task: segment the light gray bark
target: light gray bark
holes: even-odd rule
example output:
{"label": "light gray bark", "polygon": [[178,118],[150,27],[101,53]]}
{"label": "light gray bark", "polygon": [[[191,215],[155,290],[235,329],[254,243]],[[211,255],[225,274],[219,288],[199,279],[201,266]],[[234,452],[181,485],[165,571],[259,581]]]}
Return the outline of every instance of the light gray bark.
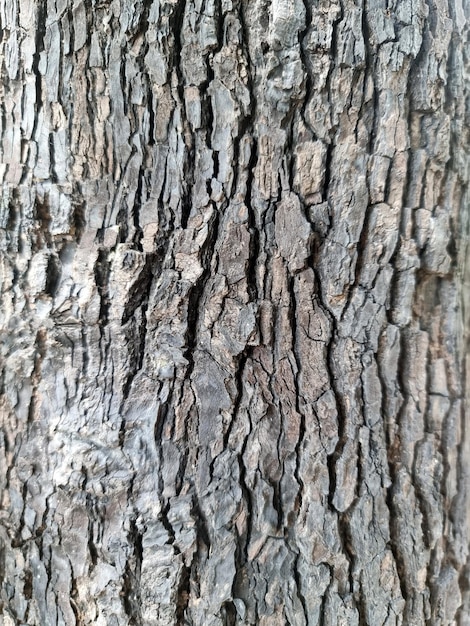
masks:
{"label": "light gray bark", "polygon": [[461,0],[272,0],[0,0],[2,34],[1,171],[3,181],[0,220],[1,279],[0,612],[4,625],[122,625],[399,626],[469,624],[468,458],[469,201],[469,33],[470,7]]}

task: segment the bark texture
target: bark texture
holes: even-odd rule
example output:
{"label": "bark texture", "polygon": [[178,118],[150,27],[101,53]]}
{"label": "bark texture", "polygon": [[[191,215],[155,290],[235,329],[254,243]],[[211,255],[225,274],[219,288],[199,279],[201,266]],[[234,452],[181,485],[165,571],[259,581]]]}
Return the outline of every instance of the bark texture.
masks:
{"label": "bark texture", "polygon": [[470,89],[469,4],[448,0],[2,0],[1,202],[1,414],[0,611],[4,626],[101,625],[417,626],[470,624],[468,521],[468,338]]}

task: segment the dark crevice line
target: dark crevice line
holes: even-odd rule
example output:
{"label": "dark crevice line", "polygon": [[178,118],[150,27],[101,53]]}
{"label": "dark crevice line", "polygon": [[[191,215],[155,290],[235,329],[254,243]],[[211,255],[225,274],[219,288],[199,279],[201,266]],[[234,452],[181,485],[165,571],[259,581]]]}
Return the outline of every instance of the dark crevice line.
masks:
{"label": "dark crevice line", "polygon": [[40,2],[37,5],[37,14],[35,44],[35,51],[33,55],[32,70],[35,77],[36,100],[35,107],[35,113],[31,137],[34,138],[38,129],[39,115],[43,106],[42,81],[42,75],[39,69],[41,54],[44,50],[44,43],[46,32],[46,10],[46,3]]}
{"label": "dark crevice line", "polygon": [[[346,407],[341,393],[336,380],[334,361],[334,348],[338,338],[339,328],[339,323],[334,314],[330,310],[322,295],[321,282],[318,270],[314,267],[312,267],[315,277],[315,281],[318,286],[318,292],[319,304],[323,312],[328,319],[331,325],[330,336],[326,349],[326,354],[325,363],[329,379],[330,387],[333,392],[338,416],[338,439],[334,452],[326,457],[329,479],[329,490],[327,498],[330,510],[337,511],[333,502],[337,484],[336,469],[336,464],[342,453],[347,440],[346,429],[346,425],[348,420]],[[332,146],[328,145],[328,150],[333,150]]]}
{"label": "dark crevice line", "polygon": [[143,204],[144,183],[145,175],[145,171],[141,163],[138,175],[137,183],[132,210],[133,225],[135,230],[133,237],[133,242],[137,250],[141,251],[143,250],[142,245],[143,232],[140,223],[140,210]]}
{"label": "dark crevice line", "polygon": [[200,503],[195,493],[193,493],[193,502],[191,512],[191,516],[195,521],[197,530],[197,534],[198,540],[202,540],[206,547],[208,552],[210,551],[211,545],[209,526],[208,522],[201,508]]}
{"label": "dark crevice line", "polygon": [[[195,180],[195,139],[193,133],[190,131],[185,108],[184,89],[185,84],[182,59],[182,55],[183,43],[182,38],[186,7],[186,0],[179,0],[174,8],[172,22],[174,37],[173,53],[171,58],[172,64],[178,78],[177,89],[179,102],[176,103],[179,109],[183,126],[187,129],[187,133],[184,133],[185,143],[185,151],[183,163],[182,191],[180,223],[183,229],[187,228],[188,222],[192,208],[192,191]],[[186,137],[189,133],[190,139],[190,146],[186,142]]]}
{"label": "dark crevice line", "polygon": [[[233,427],[238,415],[243,397],[244,387],[244,382],[243,384],[245,368],[249,357],[249,349],[245,349],[245,350],[238,359],[233,377],[235,381],[237,390],[235,398],[233,402],[233,407],[232,416],[226,432],[223,438],[223,448],[226,449],[229,447],[230,437]],[[217,457],[216,456],[213,460],[211,465],[213,465]],[[212,476],[212,471],[210,473]]]}
{"label": "dark crevice line", "polygon": [[354,587],[355,577],[353,572],[355,560],[355,554],[352,548],[350,522],[350,518],[348,513],[338,513],[338,533],[341,543],[341,549],[348,562],[348,574],[349,592],[354,593]]}
{"label": "dark crevice line", "polygon": [[[284,473],[284,464],[285,463],[281,462],[281,478],[278,480],[272,480],[268,481],[273,490],[272,504],[277,516],[277,530],[279,531],[283,528],[284,524],[284,512],[282,500],[282,496],[280,486],[281,480]],[[278,450],[280,450],[280,441],[282,434],[282,430],[281,428],[278,440]]]}
{"label": "dark crevice line", "polygon": [[390,159],[386,177],[385,182],[383,195],[384,201],[385,203],[389,204],[391,184],[393,168],[393,161],[394,160]]}
{"label": "dark crevice line", "polygon": [[247,416],[249,423],[249,432],[245,437],[240,451],[237,458],[239,473],[239,482],[242,493],[242,501],[246,506],[246,535],[238,538],[237,544],[240,550],[240,557],[238,561],[236,580],[240,576],[243,569],[247,566],[250,561],[248,551],[251,539],[253,514],[253,494],[247,482],[247,471],[244,461],[244,457],[248,444],[248,439],[253,430],[253,424],[248,409]]}
{"label": "dark crevice line", "polygon": [[37,194],[34,199],[34,220],[36,229],[33,240],[33,250],[38,251],[42,248],[46,248],[51,249],[53,246],[50,230],[51,221],[52,221],[49,192],[46,192],[41,200]]}
{"label": "dark crevice line", "polygon": [[[238,16],[242,33],[240,44],[240,48],[246,64],[247,74],[247,82],[246,86],[250,97],[249,110],[238,119],[238,131],[237,135],[233,140],[234,148],[233,161],[236,165],[239,161],[240,145],[245,136],[251,137],[252,141],[251,146],[251,151],[256,144],[254,128],[254,121],[256,118],[257,103],[254,91],[253,74],[255,70],[252,66],[249,49],[246,27],[243,14],[243,7],[240,7]],[[240,168],[235,168],[235,172],[233,188],[236,192]],[[252,172],[250,171],[253,166],[251,162],[253,157],[253,151],[250,154],[250,162],[248,166],[248,177],[252,177]],[[247,194],[248,200],[245,198],[247,205],[251,199],[251,181],[248,189],[248,182],[247,184]]]}
{"label": "dark crevice line", "polygon": [[256,138],[251,145],[250,157],[248,167],[245,202],[248,212],[248,229],[250,234],[249,251],[249,256],[246,269],[247,283],[247,289],[249,297],[252,301],[257,302],[259,298],[259,293],[257,277],[257,273],[258,261],[260,253],[260,234],[251,200],[252,196],[252,187],[255,169],[258,158]]}
{"label": "dark crevice line", "polygon": [[154,97],[152,89],[150,80],[147,80],[147,103],[146,109],[149,115],[149,129],[147,142],[147,146],[151,147],[155,145],[155,106]]}
{"label": "dark crevice line", "polygon": [[309,617],[309,612],[307,603],[306,598],[302,591],[302,581],[299,569],[299,561],[300,555],[297,555],[295,559],[293,569],[294,579],[296,584],[297,596],[300,602],[306,622],[308,625]]}
{"label": "dark crevice line", "polygon": [[[80,120],[79,125],[84,127],[85,133],[88,133],[91,138],[91,145],[89,151],[93,155],[98,142],[96,132],[97,125],[95,121],[98,117],[96,99],[91,96],[96,94],[93,72],[88,69],[85,69],[84,76],[85,87],[87,95],[86,100],[86,109],[87,115],[86,120]],[[85,181],[91,177],[91,171],[88,163],[88,159],[85,158],[82,165],[83,169],[82,179]]]}
{"label": "dark crevice line", "polygon": [[[11,548],[21,548],[25,543],[27,541],[22,539],[22,533],[24,528],[26,524],[25,519],[26,511],[26,507],[28,499],[28,481],[24,481],[22,485],[21,490],[21,499],[23,506],[19,520],[17,526],[16,532],[11,542]],[[16,457],[15,462],[16,464]]]}
{"label": "dark crevice line", "polygon": [[288,189],[292,192],[294,189],[295,161],[295,148],[294,129],[296,108],[293,108],[291,113],[285,122],[286,130],[286,142],[284,150],[284,155],[286,164],[288,185]]}
{"label": "dark crevice line", "polygon": [[247,86],[250,96],[250,109],[248,114],[239,121],[237,152],[239,151],[239,145],[245,136],[251,136],[250,149],[250,156],[247,168],[247,174],[246,191],[244,200],[248,211],[248,228],[250,233],[249,256],[246,270],[248,294],[251,300],[257,301],[259,295],[256,274],[257,263],[260,251],[260,236],[252,203],[254,173],[258,158],[258,145],[254,126],[257,109],[257,102],[254,87],[254,77],[256,70],[250,56],[248,31],[245,21],[244,6],[242,2],[238,13],[242,34],[241,44],[243,53],[247,61],[248,80]]}
{"label": "dark crevice line", "polygon": [[[354,75],[358,74],[357,79],[357,84],[361,78],[362,80],[362,84],[361,91],[362,93],[361,102],[354,130],[354,134],[356,145],[359,141],[359,122],[363,121],[368,119],[369,113],[369,101],[366,102],[365,97],[366,99],[367,79],[368,77],[366,64],[365,63],[358,69],[354,68]],[[351,102],[353,98],[353,92],[351,92]]]}
{"label": "dark crevice line", "polygon": [[44,289],[45,293],[52,298],[55,294],[58,288],[60,282],[61,272],[61,266],[60,261],[57,255],[52,252],[49,257],[47,262],[46,273],[46,283]]}
{"label": "dark crevice line", "polygon": [[[134,156],[137,152],[137,147],[132,145],[131,151],[125,163],[121,169],[121,175],[116,179],[116,170],[113,174],[113,179],[115,182],[114,193],[111,202],[107,203],[103,218],[102,226],[98,231],[97,235],[100,244],[103,244],[104,240],[105,230],[107,226],[111,225],[111,219],[117,210],[116,223],[119,227],[119,236],[122,243],[126,241],[128,227],[127,220],[127,208],[122,201],[124,190],[126,189],[128,172],[130,164]],[[113,161],[116,169],[120,162],[116,159]]]}
{"label": "dark crevice line", "polygon": [[108,287],[111,265],[111,263],[108,257],[108,251],[104,249],[100,249],[94,267],[94,272],[95,282],[100,299],[99,323],[101,328],[107,325],[110,305]]}
{"label": "dark crevice line", "polygon": [[77,581],[73,573],[70,578],[70,593],[69,600],[72,611],[74,615],[77,626],[81,626],[83,622],[77,602],[78,596],[79,595],[77,585]]}
{"label": "dark crevice line", "polygon": [[389,513],[389,519],[390,541],[388,546],[393,556],[395,563],[402,597],[407,605],[411,599],[408,591],[407,581],[408,575],[406,565],[400,548],[399,548],[401,541],[400,530],[398,525],[398,521],[401,517],[400,512],[394,504],[394,495],[396,475],[394,468],[392,466],[391,471],[392,485],[386,490],[386,502]]}
{"label": "dark crevice line", "polygon": [[163,471],[164,457],[163,442],[163,431],[172,405],[173,387],[165,404],[160,404],[158,408],[154,429],[154,440],[158,458],[158,467],[157,471],[158,477],[158,485],[157,492],[159,496],[161,504],[159,519],[168,535],[168,539],[166,543],[172,547],[176,555],[180,554],[180,550],[175,543],[175,531],[168,517],[170,506],[170,502],[164,499],[163,494],[165,490],[165,485]]}
{"label": "dark crevice line", "polygon": [[371,104],[372,110],[372,124],[369,131],[368,154],[370,158],[374,153],[374,142],[378,132],[378,128],[379,120],[378,116],[379,108],[379,91],[376,82],[376,64],[378,64],[378,56],[376,50],[371,48],[371,34],[367,16],[366,0],[364,0],[362,10],[362,32],[364,44],[365,58],[365,68],[364,85],[366,85],[368,73],[371,78],[373,83],[373,96]]}
{"label": "dark crevice line", "polygon": [[43,329],[39,329],[36,334],[35,345],[35,350],[33,371],[31,375],[31,381],[32,389],[30,401],[28,409],[28,429],[29,429],[37,417],[40,404],[40,397],[38,389],[41,378],[41,367],[46,353],[47,345],[47,332]]}
{"label": "dark crevice line", "polygon": [[222,8],[222,0],[216,0],[215,5],[216,5],[215,12],[214,21],[216,22],[217,34],[217,45],[212,52],[215,54],[218,52],[220,52],[226,42],[224,34],[225,17]]}
{"label": "dark crevice line", "polygon": [[[325,89],[328,95],[328,102],[331,108],[330,113],[332,114],[334,110],[334,105],[335,99],[332,93],[332,85],[333,73],[336,68],[336,60],[340,56],[337,54],[338,48],[338,27],[344,18],[344,8],[341,1],[340,8],[340,14],[332,23],[332,30],[330,50],[332,54],[330,58],[330,64],[325,83]],[[334,136],[338,127],[334,124],[329,130],[329,143],[334,143]]]}
{"label": "dark crevice line", "polygon": [[135,519],[131,519],[128,535],[128,543],[133,549],[133,553],[128,557],[122,577],[122,598],[124,610],[129,619],[129,626],[142,626],[143,622],[141,612],[142,600],[140,596],[140,587],[141,569],[143,558],[143,554],[142,535],[137,528]]}
{"label": "dark crevice line", "polygon": [[128,103],[130,100],[128,92],[129,82],[126,76],[126,69],[125,60],[129,53],[126,44],[125,49],[122,49],[121,54],[121,60],[119,66],[120,89],[123,97],[122,98],[123,116],[129,120],[129,125],[131,128],[131,135],[133,131],[131,125],[132,118],[129,114],[129,107]]}
{"label": "dark crevice line", "polygon": [[140,308],[141,318],[140,323],[135,338],[138,348],[129,355],[129,368],[123,388],[122,393],[122,404],[128,397],[132,383],[137,373],[142,369],[145,356],[145,349],[147,330],[147,313],[149,302],[150,291],[154,276],[154,262],[153,255],[148,255],[145,264],[137,281],[129,291],[127,298],[127,303],[123,311],[121,322],[121,326],[125,325],[135,316],[135,312]]}
{"label": "dark crevice line", "polygon": [[69,30],[69,55],[73,55],[75,51],[75,36],[74,23],[72,5],[70,4],[66,12],[68,22]]}
{"label": "dark crevice line", "polygon": [[55,152],[54,137],[54,133],[50,132],[48,136],[49,155],[50,163],[50,179],[53,184],[58,184],[59,180],[56,167],[57,166]]}
{"label": "dark crevice line", "polygon": [[[366,208],[358,243],[356,247],[357,257],[354,269],[354,281],[349,285],[349,289],[353,292],[361,285],[360,280],[365,260],[365,254],[367,250],[369,241],[370,225],[373,209],[373,205],[368,204]],[[342,319],[352,303],[353,293],[348,299],[342,313]]]}
{"label": "dark crevice line", "polygon": [[[311,0],[303,0],[304,7],[305,11],[305,28],[299,32],[299,42],[301,50],[301,55],[303,59],[304,68],[308,67],[306,60],[305,51],[305,44],[304,46],[305,39],[311,27],[312,23],[312,13]],[[308,76],[310,74],[307,72]]]}
{"label": "dark crevice line", "polygon": [[185,339],[186,347],[184,354],[185,359],[188,361],[188,368],[186,374],[186,378],[190,379],[194,366],[194,354],[197,344],[197,335],[200,311],[200,305],[203,295],[205,286],[211,271],[211,261],[215,253],[215,245],[218,239],[219,220],[220,220],[217,209],[214,205],[214,211],[208,225],[208,235],[205,243],[200,252],[203,271],[201,275],[195,282],[190,289],[187,298],[188,302],[187,313],[187,327]]}
{"label": "dark crevice line", "polygon": [[[468,418],[470,402],[462,402],[460,413],[460,423],[461,435],[460,440],[456,447],[457,448],[456,471],[456,485],[464,485],[468,480],[468,457],[466,453],[466,443],[470,435],[469,422]],[[460,490],[455,496],[449,510],[449,518],[453,526],[459,529],[465,516],[465,511],[468,511],[469,494],[468,489],[464,490]],[[465,572],[470,575],[470,556],[469,554],[464,565],[460,565],[461,571],[459,578],[459,587],[468,597],[470,586],[470,576],[466,579]],[[469,380],[469,373],[467,369],[468,360],[464,357],[461,362],[462,376],[463,381]],[[466,389],[467,395],[470,395],[470,390]],[[452,545],[453,551],[456,549]],[[467,329],[467,337],[469,332]]]}
{"label": "dark crevice line", "polygon": [[322,196],[322,201],[324,202],[328,201],[328,198],[332,176],[331,170],[333,155],[334,147],[334,143],[328,143],[327,147],[324,171],[323,185]]}
{"label": "dark crevice line", "polygon": [[336,464],[341,456],[347,441],[346,426],[348,420],[346,408],[344,404],[344,400],[336,382],[336,377],[334,373],[333,354],[333,348],[335,344],[337,336],[337,327],[335,318],[331,316],[332,327],[332,331],[330,340],[326,349],[327,351],[326,364],[329,377],[330,385],[334,395],[338,417],[338,440],[333,453],[327,456],[327,464],[329,476],[329,487],[328,502],[331,510],[336,511],[333,501],[336,490],[337,483],[336,470]]}
{"label": "dark crevice line", "polygon": [[396,418],[397,430],[394,441],[389,441],[387,447],[387,454],[391,483],[386,492],[386,502],[389,513],[389,526],[390,538],[389,547],[392,553],[397,569],[398,579],[402,596],[407,605],[411,600],[407,585],[408,575],[406,565],[401,548],[401,537],[400,533],[399,522],[402,518],[399,508],[395,505],[394,498],[397,482],[398,475],[402,467],[402,463],[400,445],[400,424],[402,420],[403,413],[406,409],[406,399],[408,395],[405,381],[407,368],[406,367],[407,360],[405,352],[406,340],[404,335],[406,331],[401,330],[399,338],[400,344],[400,349],[397,367],[397,380],[399,391],[403,399],[398,411]]}
{"label": "dark crevice line", "polygon": [[88,540],[87,544],[88,552],[90,559],[89,575],[91,574],[95,568],[98,562],[98,551],[96,546],[94,542],[94,536],[93,538],[94,533],[93,526],[94,526],[93,522],[90,518],[88,521]]}
{"label": "dark crevice line", "polygon": [[196,155],[193,141],[193,145],[188,149],[188,147],[185,152],[185,157],[183,167],[182,194],[181,201],[181,228],[186,229],[188,225],[188,221],[191,214],[192,206],[192,191],[195,181],[195,161]]}
{"label": "dark crevice line", "polygon": [[[326,626],[327,609],[328,603],[330,596],[329,592],[331,588],[332,589],[335,579],[333,566],[328,563],[323,563],[328,567],[330,575],[330,580],[323,595],[321,600],[321,604],[318,626]],[[328,624],[331,624],[331,621],[328,621]]]}
{"label": "dark crevice line", "polygon": [[370,590],[366,587],[364,590],[364,585],[361,579],[363,577],[360,575],[358,587],[359,587],[357,594],[355,594],[356,608],[357,606],[359,617],[359,622],[358,626],[369,626],[370,622],[368,619],[368,615],[366,598]]}
{"label": "dark crevice line", "polygon": [[141,310],[142,318],[140,327],[139,332],[140,341],[139,346],[139,356],[137,366],[138,371],[142,369],[145,355],[145,351],[147,328],[147,313],[149,301],[147,296],[147,298],[142,304]]}
{"label": "dark crevice line", "polygon": [[175,70],[178,76],[178,88],[180,99],[183,100],[183,88],[184,82],[181,62],[182,56],[182,38],[184,31],[183,27],[186,8],[186,0],[177,0],[172,12],[170,20],[169,29],[171,33],[174,33],[173,44],[173,48],[171,58],[171,64]]}
{"label": "dark crevice line", "polygon": [[[246,469],[243,458],[246,450],[248,439],[248,435],[244,442],[241,450],[237,457],[239,469],[240,485],[244,501],[246,505],[246,536],[241,538],[244,545],[243,558],[239,560],[242,566],[246,566],[250,561],[248,551],[251,540],[253,516],[253,500],[254,496],[247,483],[246,474]],[[252,430],[252,425],[250,419],[250,433]]]}
{"label": "dark crevice line", "polygon": [[181,568],[181,572],[176,592],[176,607],[175,614],[177,626],[184,626],[188,624],[187,613],[191,591],[191,569],[183,563]]}
{"label": "dark crevice line", "polygon": [[294,376],[295,391],[296,399],[296,410],[300,418],[298,439],[295,447],[296,461],[296,466],[294,472],[295,478],[299,486],[297,497],[299,509],[301,508],[304,484],[300,474],[300,459],[301,447],[303,443],[306,431],[305,413],[301,410],[300,403],[301,394],[299,378],[302,368],[302,363],[298,345],[299,341],[297,323],[297,305],[294,282],[296,276],[291,276],[288,281],[289,291],[290,296],[289,303],[289,317],[291,328],[293,345],[292,346],[292,353],[295,360],[297,371]]}
{"label": "dark crevice line", "polygon": [[72,200],[73,212],[71,221],[72,233],[77,244],[80,244],[81,238],[86,226],[86,201],[85,201],[82,189],[82,184],[79,180],[72,183],[72,194],[71,196]]}

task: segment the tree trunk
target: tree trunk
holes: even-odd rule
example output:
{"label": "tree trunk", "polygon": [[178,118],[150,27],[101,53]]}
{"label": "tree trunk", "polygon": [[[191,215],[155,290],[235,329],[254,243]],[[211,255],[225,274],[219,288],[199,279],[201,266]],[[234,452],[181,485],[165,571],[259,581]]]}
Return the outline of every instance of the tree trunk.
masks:
{"label": "tree trunk", "polygon": [[468,517],[468,392],[470,140],[470,7],[460,0],[272,0],[1,0],[3,70],[1,134],[3,190],[1,213],[2,286],[0,603],[4,626],[112,625],[409,626],[470,624]]}

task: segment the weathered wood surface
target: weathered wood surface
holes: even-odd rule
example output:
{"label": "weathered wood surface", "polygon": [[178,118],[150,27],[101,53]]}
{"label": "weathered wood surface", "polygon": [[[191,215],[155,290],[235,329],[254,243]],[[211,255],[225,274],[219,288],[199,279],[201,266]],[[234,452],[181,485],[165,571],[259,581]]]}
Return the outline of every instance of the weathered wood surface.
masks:
{"label": "weathered wood surface", "polygon": [[112,0],[2,0],[1,211],[1,352],[0,543],[1,614],[4,625],[174,625],[214,626],[223,624],[321,626],[468,625],[470,621],[467,496],[469,448],[467,390],[469,183],[469,5],[459,0],[340,0]]}

